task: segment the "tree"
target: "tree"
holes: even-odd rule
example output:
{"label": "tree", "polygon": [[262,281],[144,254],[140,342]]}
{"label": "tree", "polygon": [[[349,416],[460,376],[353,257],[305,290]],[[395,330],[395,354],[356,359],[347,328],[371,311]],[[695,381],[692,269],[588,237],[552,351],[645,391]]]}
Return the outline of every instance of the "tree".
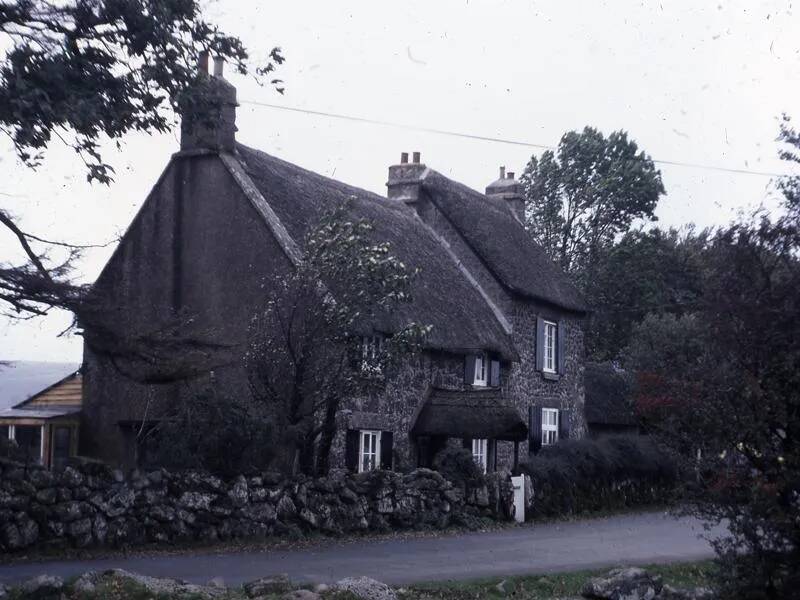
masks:
{"label": "tree", "polygon": [[[410,283],[414,273],[393,254],[389,244],[371,240],[372,227],[367,221],[349,219],[345,204],[329,212],[306,238],[304,261],[283,281],[270,281],[271,288],[263,309],[254,318],[245,362],[255,402],[267,412],[281,438],[277,445],[285,451],[279,468],[286,473],[325,474],[328,470],[330,452],[337,428],[336,421],[342,400],[372,385],[381,385],[383,378],[399,357],[417,349],[428,328],[418,323],[405,323],[393,330],[376,331],[375,323],[388,323],[398,308],[410,301]],[[364,346],[364,335],[373,343]]]}
{"label": "tree", "polygon": [[[202,18],[198,0],[15,0],[0,2],[0,36],[6,49],[0,61],[0,129],[13,143],[19,158],[28,166],[36,169],[53,138],[72,147],[85,164],[88,180],[109,184],[113,178],[113,167],[102,160],[101,143],[112,139],[118,146],[125,135],[133,131],[164,132],[175,126],[179,114],[191,125],[203,118],[210,118],[222,108],[219,97],[210,92],[197,68],[198,61],[209,53],[227,60],[243,75],[250,72],[262,80],[284,61],[279,49],[272,49],[268,62],[252,70],[248,53],[240,40],[225,34]],[[34,318],[58,308],[72,312],[87,332],[86,341],[99,353],[135,356],[155,365],[166,353],[159,350],[165,341],[174,348],[177,324],[146,339],[122,340],[115,338],[111,328],[100,319],[105,311],[87,296],[87,287],[75,283],[71,277],[75,262],[85,246],[57,243],[21,229],[14,216],[0,206],[0,224],[15,237],[26,259],[18,263],[0,262],[0,304],[12,318]],[[282,91],[280,79],[269,82]]]}
{"label": "tree", "polygon": [[[627,364],[639,372],[638,403],[658,410],[649,412],[648,426],[683,458],[688,472],[687,498],[693,513],[714,523],[726,523],[730,534],[714,540],[721,566],[719,588],[722,598],[794,598],[800,579],[796,567],[800,562],[800,305],[797,290],[800,285],[800,211],[797,203],[800,177],[783,180],[785,214],[774,220],[761,213],[748,222],[736,223],[715,233],[705,252],[702,298],[691,317],[645,320],[634,335]],[[795,161],[800,139],[786,122],[781,138],[791,146],[783,156]]]}
{"label": "tree", "polygon": [[614,241],[618,235],[627,231],[636,219],[654,220],[653,212],[661,195],[665,193],[660,174],[649,157],[622,131],[611,133],[607,138],[596,129],[587,127],[580,133],[571,130],[563,136],[556,151],[546,150],[540,158],[533,156],[526,167],[522,179],[526,202],[526,225],[532,236],[566,272],[578,274],[581,281],[590,279],[600,251]]}
{"label": "tree", "polygon": [[585,293],[590,300],[593,311],[588,323],[585,340],[588,355],[595,361],[618,361],[629,342],[632,330],[646,315],[668,313],[679,315],[692,311],[701,294],[701,277],[703,253],[709,234],[705,231],[696,234],[692,228],[679,231],[674,229],[664,230],[655,228],[647,231],[637,230],[628,232],[615,244],[604,250],[591,280],[585,282]]}

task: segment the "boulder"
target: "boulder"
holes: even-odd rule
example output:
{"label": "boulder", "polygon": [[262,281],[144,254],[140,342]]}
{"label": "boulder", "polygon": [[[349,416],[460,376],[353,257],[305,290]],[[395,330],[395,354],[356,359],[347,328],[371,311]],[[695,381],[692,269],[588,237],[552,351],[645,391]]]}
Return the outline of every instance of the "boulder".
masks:
{"label": "boulder", "polygon": [[70,488],[75,488],[81,486],[84,481],[84,476],[79,471],[72,467],[66,467],[61,474],[60,479],[61,484]]}
{"label": "boulder", "polygon": [[101,576],[100,572],[94,571],[89,571],[84,573],[77,578],[72,585],[73,591],[82,594],[89,594],[94,592]]}
{"label": "boulder", "polygon": [[297,513],[297,507],[289,495],[287,494],[282,495],[277,505],[277,512],[281,519],[288,520],[294,517]]}
{"label": "boulder", "polygon": [[643,569],[634,567],[613,569],[604,577],[593,578],[583,587],[582,596],[595,600],[652,600],[658,597],[663,587],[661,578],[657,576],[652,576]]}
{"label": "boulder", "polygon": [[281,597],[281,600],[321,600],[322,596],[319,594],[313,591],[305,589],[300,589],[288,592]]}
{"label": "boulder", "polygon": [[279,594],[291,591],[291,583],[287,574],[280,574],[261,578],[244,584],[243,589],[247,597],[254,598],[271,594]]}
{"label": "boulder", "polygon": [[23,547],[23,544],[19,529],[14,523],[8,522],[0,526],[0,547],[10,550],[15,550]]}
{"label": "boulder", "polygon": [[712,600],[715,596],[711,589],[703,587],[691,588],[687,589],[683,588],[676,588],[665,584],[657,600]]}
{"label": "boulder", "polygon": [[63,590],[64,584],[63,579],[57,576],[47,575],[40,575],[27,580],[19,586],[19,590],[23,592],[25,598],[33,598],[50,596],[58,594]]}
{"label": "boulder", "polygon": [[226,594],[225,590],[192,584],[176,579],[151,577],[130,572],[120,569],[114,569],[103,573],[102,578],[121,579],[131,581],[143,587],[151,594],[158,596],[190,596],[206,598],[212,598]]}
{"label": "boulder", "polygon": [[235,482],[227,494],[233,506],[239,508],[243,507],[247,504],[249,495],[248,492],[248,485],[244,476],[240,475],[235,481]]}
{"label": "boulder", "polygon": [[348,592],[360,600],[397,600],[397,595],[388,585],[368,577],[359,577],[355,578],[346,578],[339,581],[335,584],[334,588],[341,591]]}
{"label": "boulder", "polygon": [[209,493],[195,492],[184,492],[181,496],[178,502],[180,506],[189,510],[208,510],[211,503],[215,496]]}

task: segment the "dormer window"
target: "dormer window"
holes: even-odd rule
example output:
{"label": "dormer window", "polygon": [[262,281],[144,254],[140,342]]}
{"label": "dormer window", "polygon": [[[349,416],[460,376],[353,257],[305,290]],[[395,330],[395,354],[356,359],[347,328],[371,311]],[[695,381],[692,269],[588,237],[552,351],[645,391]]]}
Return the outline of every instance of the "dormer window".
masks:
{"label": "dormer window", "polygon": [[473,385],[480,386],[487,386],[488,374],[488,357],[486,353],[482,353],[475,356],[475,373]]}
{"label": "dormer window", "polygon": [[379,373],[381,370],[381,361],[383,349],[383,337],[379,335],[363,336],[361,346],[361,367],[363,371],[367,371]]}
{"label": "dormer window", "polygon": [[500,387],[500,363],[497,357],[491,356],[485,351],[465,356],[465,384],[469,386],[484,387]]}

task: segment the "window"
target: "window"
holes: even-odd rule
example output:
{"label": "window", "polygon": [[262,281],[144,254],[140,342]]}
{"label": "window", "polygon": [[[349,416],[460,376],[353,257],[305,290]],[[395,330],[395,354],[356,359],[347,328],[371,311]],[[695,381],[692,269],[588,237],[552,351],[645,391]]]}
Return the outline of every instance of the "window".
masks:
{"label": "window", "polygon": [[472,439],[472,449],[473,457],[476,463],[481,469],[484,474],[487,470],[487,457],[488,439]]}
{"label": "window", "polygon": [[22,425],[12,426],[10,430],[11,439],[15,439],[20,450],[27,459],[42,464],[44,445],[43,426]]}
{"label": "window", "polygon": [[475,357],[475,366],[474,385],[479,386],[486,386],[487,382],[489,365],[488,364],[488,356],[483,352]]}
{"label": "window", "polygon": [[362,361],[361,366],[364,371],[373,371],[380,372],[381,368],[380,361],[383,348],[383,338],[379,335],[367,336],[362,338]]}
{"label": "window", "polygon": [[380,468],[380,452],[381,432],[372,430],[362,430],[360,434],[359,455],[358,472],[366,472]]}
{"label": "window", "polygon": [[556,373],[557,359],[557,326],[555,322],[544,321],[544,349],[543,371],[550,373]]}
{"label": "window", "polygon": [[554,445],[558,440],[559,413],[558,409],[542,408],[542,445]]}

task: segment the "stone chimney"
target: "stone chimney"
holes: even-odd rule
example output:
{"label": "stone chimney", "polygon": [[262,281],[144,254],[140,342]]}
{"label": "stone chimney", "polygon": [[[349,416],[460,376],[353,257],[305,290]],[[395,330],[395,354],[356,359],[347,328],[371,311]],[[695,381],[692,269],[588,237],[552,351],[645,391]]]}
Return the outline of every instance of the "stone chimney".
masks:
{"label": "stone chimney", "polygon": [[513,171],[506,173],[505,167],[501,165],[499,179],[490,184],[485,191],[486,196],[496,198],[500,198],[506,201],[512,213],[520,223],[524,223],[524,199],[521,183],[515,179]]}
{"label": "stone chimney", "polygon": [[196,97],[182,120],[181,133],[181,151],[202,150],[233,152],[235,147],[237,93],[236,88],[224,79],[224,59],[216,56],[213,61],[213,74],[209,74],[209,56],[206,51],[199,55],[198,67],[200,75],[200,83],[196,91]]}
{"label": "stone chimney", "polygon": [[412,162],[409,164],[409,156],[407,152],[403,152],[401,155],[400,163],[389,167],[389,178],[387,183],[388,193],[388,198],[394,200],[400,200],[414,206],[419,200],[419,193],[422,177],[427,168],[421,161],[421,157],[420,152],[414,152],[412,156]]}

